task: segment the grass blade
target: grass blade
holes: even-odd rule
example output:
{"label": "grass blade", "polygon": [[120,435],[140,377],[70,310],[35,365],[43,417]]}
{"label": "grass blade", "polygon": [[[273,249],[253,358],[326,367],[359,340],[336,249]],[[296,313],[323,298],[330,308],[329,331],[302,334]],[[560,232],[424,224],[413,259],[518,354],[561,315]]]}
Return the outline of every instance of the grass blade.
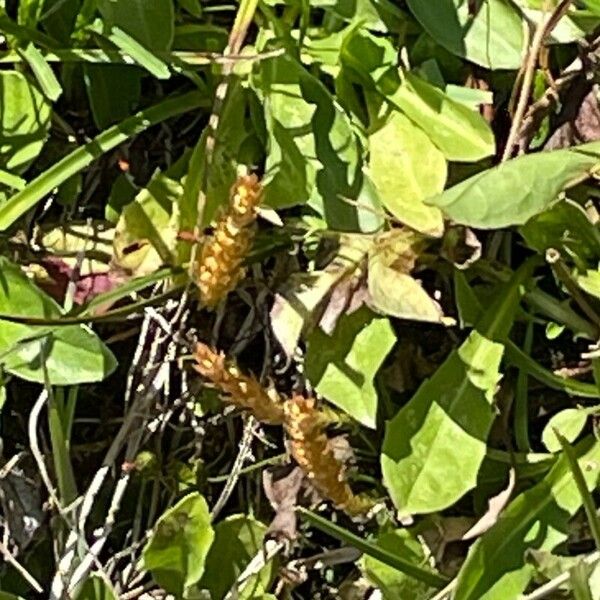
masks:
{"label": "grass blade", "polygon": [[575,482],[582,499],[582,501],[590,527],[591,532],[595,542],[596,548],[600,550],[600,519],[598,516],[596,507],[592,496],[586,484],[585,479],[577,459],[573,448],[566,439],[555,428],[554,432],[562,447],[569,464]]}
{"label": "grass blade", "polygon": [[118,27],[113,27],[107,38],[123,52],[130,57],[139,65],[159,79],[167,79],[171,76],[167,64]]}
{"label": "grass blade", "polygon": [[191,92],[172,97],[144,110],[105,130],[88,143],[78,148],[53,165],[32,181],[23,189],[7,200],[0,208],[0,231],[4,231],[26,212],[35,206],[47,194],[70,177],[83,169],[104,153],[153,125],[172,117],[194,109],[202,105],[204,97],[198,92]]}
{"label": "grass blade", "polygon": [[593,398],[600,398],[600,393],[596,385],[579,381],[572,378],[565,378],[557,376],[540,365],[511,341],[507,340],[505,347],[505,355],[508,361],[540,382],[553,389],[561,390],[568,394],[580,397]]}
{"label": "grass blade", "polygon": [[19,51],[32,70],[45,96],[52,101],[56,101],[62,93],[62,88],[54,73],[42,54],[31,42],[24,48]]}
{"label": "grass blade", "polygon": [[337,539],[354,547],[366,554],[407,575],[434,587],[440,588],[448,584],[448,579],[436,573],[407,561],[372,543],[355,535],[347,530],[316,514],[302,507],[298,507],[297,511],[301,516],[318,529]]}

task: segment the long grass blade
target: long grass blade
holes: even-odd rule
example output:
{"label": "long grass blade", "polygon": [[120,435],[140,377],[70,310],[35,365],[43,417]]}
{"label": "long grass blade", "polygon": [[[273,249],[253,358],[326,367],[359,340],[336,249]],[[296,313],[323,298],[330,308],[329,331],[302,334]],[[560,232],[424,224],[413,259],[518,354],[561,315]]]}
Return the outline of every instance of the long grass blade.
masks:
{"label": "long grass blade", "polygon": [[25,188],[14,195],[0,206],[0,231],[4,231],[13,224],[16,220],[42,200],[44,196],[69,178],[89,165],[97,158],[126,140],[154,125],[174,116],[190,111],[202,105],[204,100],[199,92],[190,92],[185,94],[172,97],[144,110],[105,130],[88,143],[75,150],[56,163],[28,184]]}

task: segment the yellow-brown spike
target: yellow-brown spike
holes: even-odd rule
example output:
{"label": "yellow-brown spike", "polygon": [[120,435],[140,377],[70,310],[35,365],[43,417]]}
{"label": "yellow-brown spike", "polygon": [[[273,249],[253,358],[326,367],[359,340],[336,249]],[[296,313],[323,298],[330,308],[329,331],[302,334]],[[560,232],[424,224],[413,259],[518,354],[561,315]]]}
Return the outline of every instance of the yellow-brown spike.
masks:
{"label": "yellow-brown spike", "polygon": [[256,174],[240,176],[231,189],[230,204],[226,212],[219,220],[212,235],[205,241],[195,271],[196,283],[199,289],[201,302],[208,307],[214,307],[230,292],[234,289],[244,275],[243,262],[250,249],[254,235],[253,225],[256,219],[258,206],[261,200],[262,188]]}
{"label": "yellow-brown spike", "polygon": [[285,427],[291,442],[291,449],[293,457],[305,473],[317,491],[341,509],[352,515],[366,513],[372,505],[368,500],[354,494],[346,481],[344,465],[335,457],[332,446],[324,431],[327,418],[316,409],[314,398],[307,399],[296,394],[292,399],[285,401]]}
{"label": "yellow-brown spike", "polygon": [[198,343],[196,347],[194,368],[207,379],[221,392],[224,401],[251,412],[258,420],[266,424],[281,425],[285,419],[283,403],[275,391],[267,391],[256,378],[242,374],[236,365],[226,361],[223,353],[219,353],[204,343]]}

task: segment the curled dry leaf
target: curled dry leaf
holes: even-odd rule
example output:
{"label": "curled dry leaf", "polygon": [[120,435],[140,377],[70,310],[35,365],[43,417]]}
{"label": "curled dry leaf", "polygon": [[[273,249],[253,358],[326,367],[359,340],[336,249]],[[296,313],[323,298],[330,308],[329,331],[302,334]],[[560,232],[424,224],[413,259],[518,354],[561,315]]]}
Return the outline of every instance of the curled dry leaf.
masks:
{"label": "curled dry leaf", "polygon": [[300,467],[296,466],[286,475],[274,480],[274,470],[263,471],[263,486],[265,494],[276,513],[267,531],[267,536],[278,541],[286,540],[291,541],[295,540],[297,532],[297,519],[295,511],[299,492],[305,477],[304,473]]}
{"label": "curled dry leaf", "polygon": [[[294,276],[290,278],[290,283],[277,293],[270,314],[271,326],[274,334],[288,358],[293,356],[301,335],[308,332],[320,321],[325,331],[333,329],[338,319],[344,311],[355,311],[366,298],[366,290],[362,287],[364,263],[373,241],[372,236],[356,235],[340,235],[338,251],[332,261],[323,270]],[[331,300],[325,305],[328,296]],[[339,292],[335,287],[340,286]]]}
{"label": "curled dry leaf", "polygon": [[488,504],[488,509],[484,515],[462,536],[461,540],[468,540],[480,536],[492,527],[496,523],[501,512],[508,503],[514,489],[516,481],[515,471],[512,467],[509,472],[509,480],[506,488],[495,496],[489,499]]}
{"label": "curled dry leaf", "polygon": [[463,270],[467,269],[481,258],[482,247],[481,243],[473,231],[467,227],[456,225],[448,228],[444,236],[441,253],[448,260],[453,263],[456,268]]}
{"label": "curled dry leaf", "polygon": [[112,248],[115,228],[100,220],[87,223],[75,223],[36,229],[34,236],[35,244],[44,255],[37,263],[30,265],[27,269],[38,285],[58,302],[62,303],[69,284],[73,283],[75,287],[73,299],[74,303],[80,305],[89,301],[98,295],[110,291],[128,279],[126,273],[112,262]]}
{"label": "curled dry leaf", "polygon": [[588,142],[600,140],[600,109],[598,98],[600,88],[596,83],[590,90],[586,81],[577,81],[571,88],[559,116],[560,124],[547,141],[544,147],[545,150],[552,150],[569,147]]}

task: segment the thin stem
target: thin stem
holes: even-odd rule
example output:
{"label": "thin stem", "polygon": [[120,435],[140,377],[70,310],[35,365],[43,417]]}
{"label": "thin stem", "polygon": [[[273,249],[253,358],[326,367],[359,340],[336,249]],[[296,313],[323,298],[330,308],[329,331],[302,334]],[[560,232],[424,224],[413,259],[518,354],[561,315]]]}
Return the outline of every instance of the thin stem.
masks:
{"label": "thin stem", "polygon": [[555,9],[545,17],[542,17],[536,28],[529,51],[527,55],[521,88],[517,105],[504,151],[501,159],[503,163],[510,158],[521,128],[522,123],[530,96],[540,52],[545,39],[568,9],[573,0],[562,0]]}
{"label": "thin stem", "polygon": [[54,465],[60,498],[63,507],[70,504],[77,498],[77,487],[70,457],[70,433],[75,402],[77,391],[75,387],[75,397],[70,389],[67,399],[65,399],[63,390],[59,389],[48,397],[48,420]]}
{"label": "thin stem", "polygon": [[[528,393],[528,374],[526,370],[520,369],[518,374],[516,386],[514,413],[515,441],[518,450],[524,452],[529,452],[531,449],[529,438]],[[530,354],[533,340],[533,322],[530,321],[527,326],[523,348],[524,352],[528,355]]]}
{"label": "thin stem", "polygon": [[572,277],[569,271],[561,257],[560,253],[554,249],[549,249],[546,254],[547,261],[551,266],[556,276],[560,280],[584,313],[594,324],[600,331],[600,316],[591,305]]}

